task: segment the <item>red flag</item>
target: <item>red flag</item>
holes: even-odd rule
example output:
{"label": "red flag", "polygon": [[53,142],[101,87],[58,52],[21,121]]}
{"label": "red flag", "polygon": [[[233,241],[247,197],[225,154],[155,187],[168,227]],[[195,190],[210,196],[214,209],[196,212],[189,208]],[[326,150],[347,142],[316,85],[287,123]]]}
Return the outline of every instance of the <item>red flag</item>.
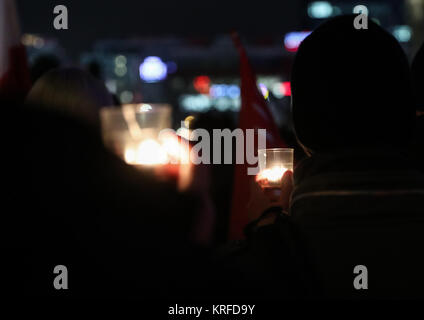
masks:
{"label": "red flag", "polygon": [[20,38],[20,29],[14,0],[0,0],[0,98],[23,101],[30,88],[30,77],[25,48],[21,43]]}
{"label": "red flag", "polygon": [[[266,143],[268,148],[285,147],[286,145],[280,138],[278,129],[273,119],[273,117],[262,94],[257,87],[256,77],[252,70],[245,50],[237,34],[233,34],[233,41],[239,53],[240,57],[241,91],[241,108],[239,118],[239,127],[245,132],[246,129],[266,129],[267,135]],[[232,210],[230,220],[230,232],[229,236],[231,240],[243,238],[243,228],[248,223],[247,208],[247,204],[250,198],[250,185],[251,181],[254,177],[247,174],[248,164],[244,163],[235,166]]]}

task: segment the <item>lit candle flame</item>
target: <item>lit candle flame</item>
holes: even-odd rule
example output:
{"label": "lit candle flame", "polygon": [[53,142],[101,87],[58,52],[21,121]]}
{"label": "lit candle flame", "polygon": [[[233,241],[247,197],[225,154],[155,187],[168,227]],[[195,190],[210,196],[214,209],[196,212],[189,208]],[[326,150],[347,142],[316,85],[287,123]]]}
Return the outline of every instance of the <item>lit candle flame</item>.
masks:
{"label": "lit candle flame", "polygon": [[126,162],[130,164],[143,165],[157,165],[166,164],[170,162],[174,164],[185,164],[189,163],[189,147],[187,142],[180,140],[176,135],[169,134],[161,138],[159,142],[153,139],[147,139],[140,143],[137,147],[133,148],[128,147],[125,151],[124,157]]}
{"label": "lit candle flame", "polygon": [[281,181],[284,174],[288,169],[282,166],[274,166],[274,167],[262,170],[257,176],[256,181],[261,181],[265,180],[269,182],[275,183]]}
{"label": "lit candle flame", "polygon": [[152,139],[147,139],[142,142],[135,148],[128,148],[125,152],[125,161],[130,164],[143,165],[155,165],[164,164],[168,163],[169,159],[167,154],[165,150],[159,143]]}

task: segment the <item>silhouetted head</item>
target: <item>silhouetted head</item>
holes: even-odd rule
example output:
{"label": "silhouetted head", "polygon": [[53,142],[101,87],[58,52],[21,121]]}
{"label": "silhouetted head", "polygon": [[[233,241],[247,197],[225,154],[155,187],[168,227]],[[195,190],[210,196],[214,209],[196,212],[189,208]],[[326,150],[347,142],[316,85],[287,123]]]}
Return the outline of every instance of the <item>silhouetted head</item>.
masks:
{"label": "silhouetted head", "polygon": [[61,63],[58,57],[54,55],[50,54],[45,54],[38,56],[34,61],[31,66],[31,79],[32,83],[34,83],[42,76],[49,71],[60,67]]}
{"label": "silhouetted head", "polygon": [[412,74],[413,84],[415,96],[416,110],[419,111],[424,112],[424,44],[423,44],[414,59],[412,66]]}
{"label": "silhouetted head", "polygon": [[103,83],[95,78],[87,72],[76,68],[66,68],[53,70],[47,73],[36,82],[28,95],[27,101],[31,104],[54,110],[54,111],[77,118],[95,125],[100,125],[99,114],[100,107],[113,105],[112,97]]}
{"label": "silhouetted head", "polygon": [[292,72],[292,106],[294,126],[299,141],[312,152],[325,151],[354,147],[370,147],[392,145],[400,148],[409,140],[413,132],[415,111],[413,107],[410,74],[407,59],[402,49],[394,37],[370,20],[367,29],[354,29],[354,15],[338,17],[324,23],[302,42],[296,57]]}

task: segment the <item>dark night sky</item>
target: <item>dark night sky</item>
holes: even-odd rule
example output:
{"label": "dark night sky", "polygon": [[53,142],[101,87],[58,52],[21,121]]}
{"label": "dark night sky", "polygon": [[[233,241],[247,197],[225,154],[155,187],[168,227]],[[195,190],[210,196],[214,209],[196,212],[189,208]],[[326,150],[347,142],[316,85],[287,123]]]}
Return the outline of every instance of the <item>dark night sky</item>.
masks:
{"label": "dark night sky", "polygon": [[[122,38],[137,36],[162,35],[202,36],[206,37],[236,29],[244,34],[261,35],[273,34],[278,35],[302,25],[302,1],[288,0],[232,1],[217,0],[201,1],[174,1],[156,0],[149,1],[127,0],[59,0],[17,0],[19,13],[23,32],[34,33],[56,37],[65,48],[71,51],[76,51],[88,49],[93,41],[100,39],[117,37]],[[69,21],[70,31],[56,31],[53,27],[53,7],[60,4],[67,5],[69,12]]]}

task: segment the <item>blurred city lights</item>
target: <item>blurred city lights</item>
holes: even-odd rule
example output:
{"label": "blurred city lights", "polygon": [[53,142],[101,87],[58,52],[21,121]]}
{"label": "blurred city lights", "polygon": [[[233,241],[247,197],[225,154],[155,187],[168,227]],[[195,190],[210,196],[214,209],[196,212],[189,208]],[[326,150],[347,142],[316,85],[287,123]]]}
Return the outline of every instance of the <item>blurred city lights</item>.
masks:
{"label": "blurred city lights", "polygon": [[408,42],[411,40],[412,36],[412,28],[406,25],[401,25],[399,26],[395,26],[393,30],[393,36],[400,42]]}
{"label": "blurred city lights", "polygon": [[139,70],[140,78],[147,82],[157,82],[163,80],[167,77],[167,66],[159,57],[152,56],[145,58],[144,62],[140,64]]}
{"label": "blurred city lights", "polygon": [[34,41],[34,42],[33,46],[38,49],[40,49],[44,47],[45,43],[44,39],[40,38],[36,38]]}
{"label": "blurred city lights", "polygon": [[301,43],[306,37],[310,35],[311,31],[304,31],[300,32],[291,32],[285,35],[284,44],[286,50],[290,52],[296,52],[298,49]]}
{"label": "blurred city lights", "polygon": [[285,96],[291,96],[291,83],[289,82],[283,82],[281,85],[281,93]]}
{"label": "blurred city lights", "polygon": [[133,97],[134,97],[133,93],[129,91],[123,91],[120,95],[120,97],[121,103],[125,104],[130,103],[133,101]]}
{"label": "blurred city lights", "polygon": [[240,97],[240,90],[239,86],[235,85],[229,85],[227,89],[227,93],[228,97],[233,98],[231,99],[236,99]]}
{"label": "blurred city lights", "polygon": [[189,112],[205,112],[209,110],[212,106],[211,99],[206,95],[199,94],[197,95],[182,95],[180,99],[180,103],[184,110],[188,111]]}
{"label": "blurred city lights", "polygon": [[317,19],[323,19],[331,17],[333,14],[333,7],[329,2],[325,1],[315,1],[317,2],[313,2],[308,5],[308,13],[309,17]]}
{"label": "blurred city lights", "polygon": [[107,80],[105,83],[106,86],[109,91],[110,92],[114,94],[117,92],[117,84],[116,80]]}
{"label": "blurred city lights", "polygon": [[42,38],[36,35],[28,34],[24,34],[21,38],[21,43],[25,46],[31,46],[35,48],[39,49],[43,48],[45,44],[45,40]]}
{"label": "blurred city lights", "polygon": [[226,95],[226,91],[227,85],[219,84],[215,84],[211,86],[210,95],[215,98],[222,97]]}
{"label": "blurred city lights", "polygon": [[211,81],[209,77],[207,76],[199,76],[195,78],[193,82],[193,85],[196,90],[197,91],[202,94],[209,94]]}
{"label": "blurred city lights", "polygon": [[291,96],[291,86],[290,82],[278,82],[280,83],[275,83],[272,88],[272,92],[275,97],[280,99],[282,98]]}
{"label": "blurred city lights", "polygon": [[233,100],[232,112],[233,111],[239,112],[238,111],[240,110],[241,106],[241,99],[237,99]]}
{"label": "blurred city lights", "polygon": [[127,73],[127,67],[124,65],[119,65],[121,66],[116,66],[114,71],[115,73],[118,77],[122,77],[126,75]]}
{"label": "blurred city lights", "polygon": [[215,84],[211,86],[210,93],[211,97],[215,98],[228,97],[232,99],[238,99],[240,96],[240,87],[237,85],[216,84]]}
{"label": "blurred city lights", "polygon": [[274,96],[279,99],[284,98],[285,96],[281,89],[281,83],[277,83],[273,84],[273,85],[271,89]]}
{"label": "blurred city lights", "polygon": [[260,82],[259,87],[260,89],[262,94],[266,100],[267,98],[268,100],[269,95],[269,91],[265,84],[261,83]]}
{"label": "blurred city lights", "polygon": [[223,97],[223,98],[216,99],[215,104],[214,104],[216,109],[219,111],[223,112],[231,110],[233,105],[231,99]]}
{"label": "blurred city lights", "polygon": [[126,66],[127,61],[126,57],[122,55],[118,55],[117,57],[116,55],[115,61],[115,65],[118,66]]}

